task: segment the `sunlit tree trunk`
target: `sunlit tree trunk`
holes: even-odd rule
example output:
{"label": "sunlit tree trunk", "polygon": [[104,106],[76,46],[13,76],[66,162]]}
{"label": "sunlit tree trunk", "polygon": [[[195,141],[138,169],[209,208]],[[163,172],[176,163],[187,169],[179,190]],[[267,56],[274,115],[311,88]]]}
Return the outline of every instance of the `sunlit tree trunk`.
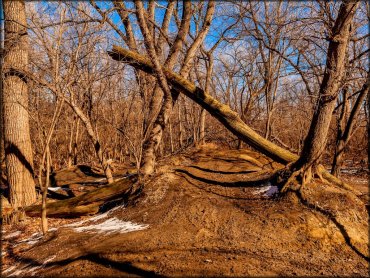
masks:
{"label": "sunlit tree trunk", "polygon": [[298,161],[292,167],[293,171],[300,169],[305,173],[303,178],[304,182],[310,180],[311,176],[311,168],[317,166],[325,148],[330,124],[341,84],[345,71],[345,63],[347,52],[347,48],[350,35],[350,28],[358,2],[351,1],[342,3],[335,23],[333,27],[330,31],[330,40],[328,49],[326,67],[320,88],[318,98],[308,134],[305,140],[302,152]]}
{"label": "sunlit tree trunk", "polygon": [[33,156],[30,135],[28,107],[28,88],[26,79],[21,72],[27,71],[28,65],[28,44],[27,25],[24,1],[5,0],[3,3],[5,23],[5,36],[4,75],[3,94],[4,128],[5,150],[6,172],[10,189],[10,202],[13,207],[26,206],[35,202],[36,198],[33,163]]}

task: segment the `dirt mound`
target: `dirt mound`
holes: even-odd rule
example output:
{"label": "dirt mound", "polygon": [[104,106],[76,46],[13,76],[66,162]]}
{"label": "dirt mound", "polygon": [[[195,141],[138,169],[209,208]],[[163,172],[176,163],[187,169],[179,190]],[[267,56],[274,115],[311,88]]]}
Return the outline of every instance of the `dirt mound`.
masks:
{"label": "dirt mound", "polygon": [[[301,196],[289,195],[283,198],[275,198],[269,193],[273,187],[269,182],[252,184],[255,173],[265,175],[282,166],[249,151],[200,150],[167,159],[157,173],[145,187],[139,198],[129,205],[123,204],[105,213],[57,227],[46,237],[42,239],[36,234],[29,238],[33,243],[24,248],[16,248],[20,241],[9,243],[3,271],[3,275],[102,276],[197,276],[307,275],[311,276],[328,275],[366,276],[368,272],[368,261],[362,256],[364,237],[368,227],[363,226],[364,208],[359,206],[356,197],[351,195],[344,202],[352,202],[357,212],[353,231],[341,230],[335,221],[348,227],[348,216],[345,207],[337,209],[330,218],[326,213],[329,208],[314,207],[316,197],[320,199],[339,206],[343,191],[338,188],[334,199],[322,193],[322,185],[303,191]],[[356,242],[347,241],[346,235],[358,234]],[[240,183],[245,179],[249,182],[247,187]],[[9,236],[11,231],[7,231],[4,236]]]}

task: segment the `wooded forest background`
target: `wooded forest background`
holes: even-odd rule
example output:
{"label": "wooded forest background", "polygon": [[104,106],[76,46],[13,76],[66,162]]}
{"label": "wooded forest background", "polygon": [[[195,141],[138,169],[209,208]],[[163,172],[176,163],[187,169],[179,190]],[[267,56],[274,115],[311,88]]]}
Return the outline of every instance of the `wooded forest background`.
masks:
{"label": "wooded forest background", "polygon": [[[230,148],[248,147],[200,106],[184,96],[172,93],[172,101],[168,102],[166,87],[153,76],[111,58],[107,51],[117,45],[150,57],[157,56],[158,61],[168,69],[172,69],[236,112],[244,122],[265,138],[296,154],[301,153],[312,119],[326,67],[328,49],[341,2],[313,1],[296,2],[282,1],[209,1],[129,2],[113,1],[39,2],[25,2],[27,40],[28,62],[24,69],[28,90],[28,97],[23,104],[28,114],[35,176],[41,177],[47,172],[46,162],[50,163],[52,171],[79,164],[87,164],[103,168],[109,182],[113,181],[110,172],[120,164],[130,167],[142,168],[149,174],[153,171],[155,161],[199,144],[213,143]],[[369,112],[368,87],[369,55],[369,2],[363,1],[358,4],[350,29],[350,37],[346,56],[344,77],[341,81],[322,160],[331,168],[332,175],[340,176],[340,168],[345,165],[365,168],[367,163]],[[2,163],[5,167],[4,141],[2,136]],[[11,38],[5,38],[5,48],[13,43]],[[142,150],[149,148],[154,143],[151,156]],[[11,121],[23,121],[19,117]],[[6,52],[2,62],[7,59]]]}

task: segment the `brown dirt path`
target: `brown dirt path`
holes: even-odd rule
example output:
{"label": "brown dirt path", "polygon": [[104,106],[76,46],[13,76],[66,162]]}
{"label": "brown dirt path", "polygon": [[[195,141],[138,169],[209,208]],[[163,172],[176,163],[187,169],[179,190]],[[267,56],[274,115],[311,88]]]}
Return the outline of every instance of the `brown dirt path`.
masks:
{"label": "brown dirt path", "polygon": [[[260,190],[264,184],[243,186],[238,186],[238,182],[251,176],[254,171],[270,171],[281,166],[249,151],[234,151],[208,150],[204,149],[162,161],[163,165],[135,203],[127,207],[121,206],[101,216],[73,227],[60,227],[33,245],[15,245],[19,240],[7,240],[4,270],[13,265],[17,267],[2,274],[6,276],[11,274],[45,276],[158,276],[268,276],[273,275],[286,276],[290,275],[327,276],[331,275],[348,276],[368,276],[368,262],[353,251],[333,222],[315,209],[303,206],[296,198],[268,198]],[[140,226],[143,230],[120,233],[118,229],[104,232],[97,229],[80,232],[73,228],[87,228],[100,223],[106,228],[115,221],[123,227],[127,221],[146,226]]]}

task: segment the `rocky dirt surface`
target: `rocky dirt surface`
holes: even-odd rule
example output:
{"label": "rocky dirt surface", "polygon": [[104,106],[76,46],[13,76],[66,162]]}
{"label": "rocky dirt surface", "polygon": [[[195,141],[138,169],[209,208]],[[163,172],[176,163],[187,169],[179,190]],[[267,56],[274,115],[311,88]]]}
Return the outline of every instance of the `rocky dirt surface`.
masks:
{"label": "rocky dirt surface", "polygon": [[[80,219],[49,219],[50,233],[43,238],[39,232],[39,219],[26,218],[18,225],[4,226],[2,236],[2,276],[105,276],[271,276],[307,276],[369,276],[369,263],[359,250],[346,240],[346,236],[335,221],[315,207],[304,205],[299,198],[291,194],[285,197],[275,197],[276,189],[263,177],[282,166],[248,150],[222,150],[208,147],[163,160],[157,172],[146,185],[140,197],[129,205],[123,203],[109,211]],[[367,190],[361,183],[351,184],[360,190]],[[359,217],[363,217],[363,210],[359,208]]]}

